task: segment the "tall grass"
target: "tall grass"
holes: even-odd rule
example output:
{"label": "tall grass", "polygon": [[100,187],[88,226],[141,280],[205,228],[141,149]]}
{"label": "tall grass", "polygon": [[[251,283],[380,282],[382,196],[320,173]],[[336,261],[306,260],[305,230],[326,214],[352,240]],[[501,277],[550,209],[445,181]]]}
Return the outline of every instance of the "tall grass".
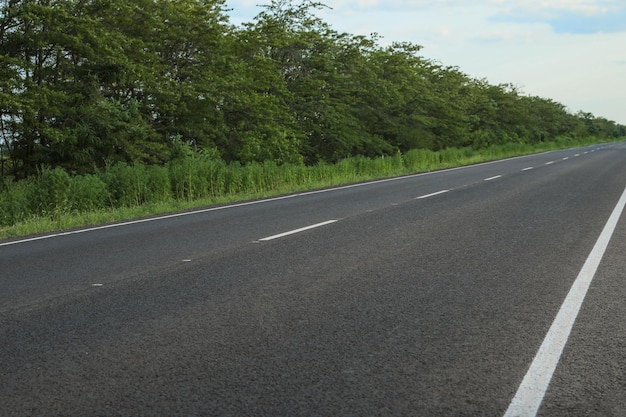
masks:
{"label": "tall grass", "polygon": [[242,165],[238,163],[229,164],[206,155],[195,154],[174,160],[163,166],[152,166],[121,164],[110,166],[94,174],[71,176],[61,168],[43,169],[35,179],[15,182],[0,178],[0,238],[124,219],[218,203],[254,198],[375,179],[428,171],[556,149],[598,143],[599,139],[574,140],[570,138],[559,138],[554,141],[534,145],[513,143],[488,147],[478,151],[470,147],[445,149],[437,152],[423,149],[412,150],[406,153],[372,159],[361,157],[346,158],[335,164],[321,163],[311,166],[285,164],[281,165],[271,162]]}

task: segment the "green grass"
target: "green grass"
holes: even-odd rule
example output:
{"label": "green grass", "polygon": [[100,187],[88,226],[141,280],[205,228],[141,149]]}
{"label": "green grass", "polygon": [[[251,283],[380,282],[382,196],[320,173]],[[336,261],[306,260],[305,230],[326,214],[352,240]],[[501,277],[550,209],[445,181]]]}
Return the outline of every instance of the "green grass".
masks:
{"label": "green grass", "polygon": [[505,144],[476,151],[470,148],[448,149],[437,152],[426,150],[414,150],[407,153],[373,159],[361,157],[347,158],[333,165],[321,163],[313,166],[293,165],[277,165],[271,162],[250,165],[230,164],[198,155],[171,162],[167,166],[117,165],[92,175],[71,177],[61,169],[44,170],[37,179],[15,183],[6,181],[0,184],[3,188],[0,198],[0,239],[57,231],[122,221],[222,204],[245,201],[341,185],[468,165],[517,156],[602,142],[607,141],[594,138],[574,141],[568,137],[552,142],[546,142],[532,146],[525,144]]}

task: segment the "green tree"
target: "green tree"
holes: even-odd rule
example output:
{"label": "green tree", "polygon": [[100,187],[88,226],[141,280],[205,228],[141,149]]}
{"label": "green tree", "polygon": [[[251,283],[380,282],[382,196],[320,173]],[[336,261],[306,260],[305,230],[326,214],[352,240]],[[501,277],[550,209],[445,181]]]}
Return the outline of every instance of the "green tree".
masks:
{"label": "green tree", "polygon": [[[117,82],[119,77],[132,71],[120,51],[126,40],[107,29],[99,14],[108,15],[103,2],[15,0],[4,4],[2,15],[3,19],[2,45],[3,60],[11,62],[9,81],[2,86],[4,94],[10,94],[13,98],[8,104],[2,106],[3,118],[12,139],[10,149],[12,158],[21,161],[19,176],[29,176],[40,165],[61,166],[80,169],[119,154],[129,158],[145,156],[151,139],[148,125],[133,113],[131,102],[119,102],[106,96],[106,84]],[[128,138],[126,132],[145,133]],[[110,135],[113,131],[118,132],[121,136]],[[125,123],[129,126],[111,127]]]}
{"label": "green tree", "polygon": [[5,0],[2,4],[0,30],[2,50],[3,75],[0,93],[4,137],[10,137],[11,159],[21,161],[20,176],[29,176],[40,165],[62,166],[72,170],[84,171],[95,165],[118,161],[162,162],[167,159],[174,138],[183,137],[190,143],[212,147],[218,103],[215,92],[221,90],[222,74],[228,70],[221,57],[223,43],[229,29],[222,9],[223,1],[118,0],[114,1],[86,0]]}
{"label": "green tree", "polygon": [[42,167],[61,167],[72,173],[84,173],[116,163],[161,164],[196,150],[208,158],[244,163],[302,163],[333,162],[355,155],[376,156],[423,148],[434,150],[472,145],[478,147],[509,142],[538,142],[561,136],[624,136],[624,127],[590,113],[569,114],[563,105],[548,99],[527,96],[511,85],[490,85],[487,81],[471,79],[457,68],[444,66],[420,56],[421,46],[410,43],[396,43],[382,48],[376,35],[366,37],[336,32],[316,14],[327,5],[313,0],[271,0],[254,20],[237,28],[229,24],[223,0],[0,0],[0,173],[22,178],[42,172]]}

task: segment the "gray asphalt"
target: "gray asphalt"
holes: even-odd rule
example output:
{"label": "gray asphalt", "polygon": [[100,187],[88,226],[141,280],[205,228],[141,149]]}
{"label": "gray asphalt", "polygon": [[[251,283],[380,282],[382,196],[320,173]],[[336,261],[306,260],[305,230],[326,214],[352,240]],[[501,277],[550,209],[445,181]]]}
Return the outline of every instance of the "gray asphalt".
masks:
{"label": "gray asphalt", "polygon": [[[560,306],[626,186],[626,143],[554,152],[463,168],[202,211],[173,217],[23,241],[0,241],[0,416],[495,416],[504,414]],[[538,414],[543,415],[626,415],[625,346],[626,217],[622,215],[581,311]],[[331,220],[337,222],[268,241],[260,239]]]}

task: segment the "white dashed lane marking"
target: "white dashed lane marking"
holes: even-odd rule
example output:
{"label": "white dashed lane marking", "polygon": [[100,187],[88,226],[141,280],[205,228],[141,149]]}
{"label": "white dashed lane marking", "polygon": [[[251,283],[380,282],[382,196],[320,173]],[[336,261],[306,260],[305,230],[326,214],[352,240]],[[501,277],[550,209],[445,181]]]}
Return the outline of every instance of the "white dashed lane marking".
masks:
{"label": "white dashed lane marking", "polygon": [[269,241],[294,234],[309,230],[320,227],[337,222],[339,220],[330,220],[324,222],[304,227],[286,232],[271,236],[260,239],[257,241],[260,242]]}
{"label": "white dashed lane marking", "polygon": [[449,192],[451,190],[442,190],[437,192],[436,192],[420,196],[415,199],[423,199],[435,196]]}

